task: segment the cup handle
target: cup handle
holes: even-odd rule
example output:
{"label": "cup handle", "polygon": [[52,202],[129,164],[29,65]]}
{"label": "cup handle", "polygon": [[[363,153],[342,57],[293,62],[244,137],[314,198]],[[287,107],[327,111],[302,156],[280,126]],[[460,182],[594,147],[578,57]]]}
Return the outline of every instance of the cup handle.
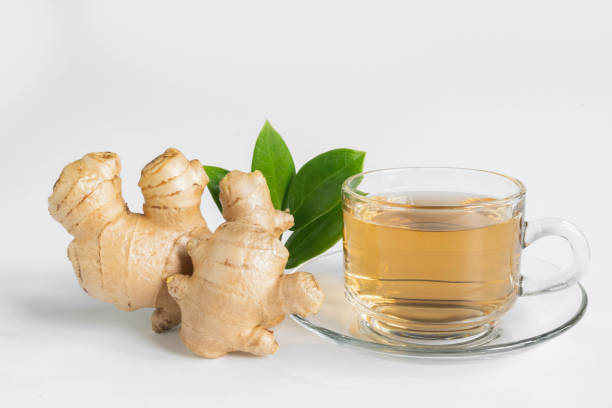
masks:
{"label": "cup handle", "polygon": [[590,261],[590,248],[585,236],[578,227],[568,221],[558,218],[544,218],[526,223],[525,231],[523,241],[523,248],[527,247],[535,241],[543,237],[550,236],[558,236],[565,239],[570,245],[573,256],[570,266],[561,270],[560,276],[548,276],[544,277],[530,276],[521,276],[520,295],[525,296],[533,295],[560,290],[568,287],[575,283],[588,268]]}

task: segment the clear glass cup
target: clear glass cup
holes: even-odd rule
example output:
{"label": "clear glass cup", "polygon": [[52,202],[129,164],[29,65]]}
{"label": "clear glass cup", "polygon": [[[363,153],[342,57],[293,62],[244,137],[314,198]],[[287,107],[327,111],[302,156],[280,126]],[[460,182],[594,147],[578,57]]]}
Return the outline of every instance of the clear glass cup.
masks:
{"label": "clear glass cup", "polygon": [[[524,219],[525,187],[517,179],[493,172],[471,169],[422,167],[370,171],[347,178],[342,189],[344,224],[344,256],[345,294],[350,303],[359,310],[362,323],[378,334],[398,340],[415,343],[453,344],[482,339],[491,333],[498,319],[510,308],[517,298],[562,289],[576,282],[588,266],[590,257],[589,246],[584,236],[576,226],[562,219],[546,218],[527,223]],[[570,242],[574,262],[557,277],[521,276],[520,271],[521,251],[537,239],[551,235],[559,236]]]}

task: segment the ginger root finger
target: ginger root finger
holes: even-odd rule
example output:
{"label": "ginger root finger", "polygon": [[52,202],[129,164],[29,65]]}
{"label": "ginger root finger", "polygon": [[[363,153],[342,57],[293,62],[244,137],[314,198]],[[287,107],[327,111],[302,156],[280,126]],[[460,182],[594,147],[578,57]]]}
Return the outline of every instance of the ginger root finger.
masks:
{"label": "ginger root finger", "polygon": [[265,179],[259,171],[251,173],[232,171],[220,181],[220,199],[226,221],[209,237],[190,241],[186,246],[194,267],[192,276],[173,276],[168,279],[169,294],[179,303],[182,316],[181,339],[197,355],[210,358],[220,357],[229,352],[242,351],[257,355],[266,355],[274,353],[278,346],[272,332],[266,329],[281,321],[286,313],[299,313],[303,315],[317,312],[323,300],[323,295],[313,276],[307,273],[301,273],[284,276],[284,270],[289,253],[279,239],[280,234],[293,225],[293,217],[287,212],[274,210]]}
{"label": "ginger root finger", "polygon": [[220,192],[220,200],[223,210],[223,216],[228,222],[239,221],[249,224],[259,225],[272,234],[278,236],[283,232],[293,226],[293,217],[288,212],[276,210],[271,201],[268,187],[264,176],[258,171],[251,173],[246,173],[238,171],[232,171],[225,176],[219,184]]}
{"label": "ginger root finger", "polygon": [[323,300],[323,294],[312,274],[305,272],[295,272],[295,273],[283,275],[280,284],[279,296],[282,305],[282,309],[285,314],[297,314],[303,317],[318,312]]}
{"label": "ginger root finger", "polygon": [[123,310],[133,310],[144,307],[156,307],[152,319],[152,329],[159,332],[175,326],[180,322],[180,309],[167,290],[165,279],[172,274],[191,274],[192,264],[185,247],[189,238],[209,236],[210,232],[200,212],[200,200],[208,179],[198,160],[188,161],[179,150],[170,148],[143,168],[139,184],[145,199],[144,214],[130,213],[122,196],[119,173],[121,168],[119,157],[112,152],[90,153],[65,167],[54,186],[49,201],[49,211],[52,217],[62,224],[75,239],[69,245],[68,254],[80,285],[91,296],[113,304]]}

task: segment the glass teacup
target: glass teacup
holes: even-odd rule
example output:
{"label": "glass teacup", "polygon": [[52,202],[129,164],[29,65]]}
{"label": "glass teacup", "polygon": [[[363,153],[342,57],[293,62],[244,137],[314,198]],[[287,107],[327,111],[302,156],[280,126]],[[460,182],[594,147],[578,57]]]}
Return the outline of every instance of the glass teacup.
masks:
{"label": "glass teacup", "polygon": [[[573,284],[588,267],[590,255],[589,246],[584,236],[576,226],[562,219],[548,218],[527,223],[524,219],[525,187],[517,179],[488,171],[454,168],[400,168],[361,173],[346,180],[343,186],[345,290],[347,300],[359,310],[363,323],[376,333],[398,340],[421,343],[453,344],[484,338],[494,327],[497,321],[512,305],[518,297],[558,290]],[[537,239],[550,235],[560,236],[570,242],[574,262],[555,279],[521,276],[520,271],[521,251]]]}

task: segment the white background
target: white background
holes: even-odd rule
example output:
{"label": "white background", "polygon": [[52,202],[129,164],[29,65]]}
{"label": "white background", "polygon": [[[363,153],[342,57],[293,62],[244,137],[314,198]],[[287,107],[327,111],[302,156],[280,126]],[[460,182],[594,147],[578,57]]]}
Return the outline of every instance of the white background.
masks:
{"label": "white background", "polygon": [[[609,1],[405,1],[401,2],[279,1],[22,1],[0,2],[0,132],[1,143],[0,346],[0,406],[35,406],[190,406],[377,406],[388,403],[406,406],[553,406],[612,407],[610,387],[611,275],[609,256],[612,246],[610,217],[612,154],[612,8]],[[528,188],[527,217],[562,216],[580,225],[592,241],[592,268],[583,280],[592,301],[584,320],[565,334],[535,349],[489,360],[442,362],[392,359],[341,348],[324,341],[287,320],[276,329],[280,350],[266,359],[234,355],[216,360],[197,359],[182,345],[176,331],[157,336],[150,331],[149,310],[126,313],[86,296],[79,288],[65,254],[70,237],[47,213],[46,200],[62,166],[90,151],[116,151],[123,161],[124,194],[132,209],[138,210],[143,203],[136,185],[142,166],[170,145],[181,149],[188,157],[229,168],[248,169],[254,140],[266,117],[281,132],[299,165],[328,148],[350,147],[367,151],[366,168],[427,165],[463,166],[497,170],[520,178]],[[569,260],[565,244],[551,239],[528,250],[561,263]],[[212,227],[221,221],[207,194],[202,209]]]}

